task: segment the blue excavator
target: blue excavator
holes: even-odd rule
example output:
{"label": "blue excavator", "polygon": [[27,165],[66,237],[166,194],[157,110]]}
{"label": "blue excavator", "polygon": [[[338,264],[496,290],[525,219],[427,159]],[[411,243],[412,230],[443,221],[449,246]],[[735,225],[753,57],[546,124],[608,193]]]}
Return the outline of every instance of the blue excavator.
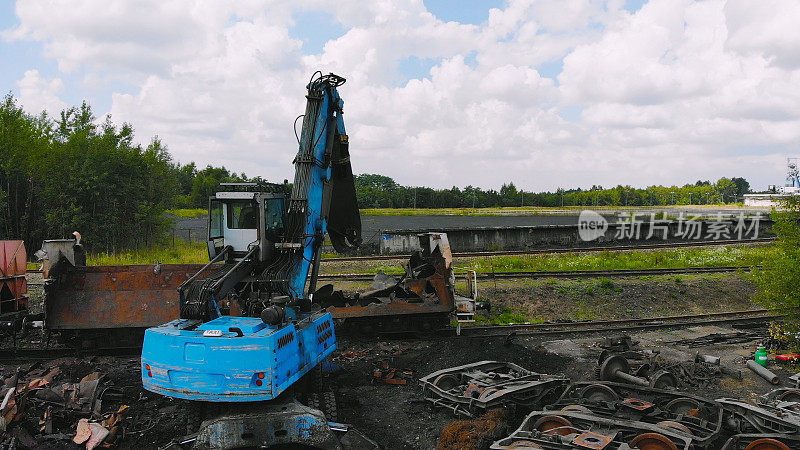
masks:
{"label": "blue excavator", "polygon": [[361,226],[343,116],[343,102],[337,90],[346,80],[338,75],[316,72],[307,85],[307,101],[297,153],[294,159],[295,175],[293,184],[237,183],[226,185],[210,199],[208,246],[210,262],[179,287],[180,318],[146,330],[141,361],[143,388],[165,396],[214,405],[228,413],[205,421],[194,439],[196,448],[263,447],[288,444],[330,448],[341,446],[333,432],[337,429],[319,410],[297,402],[292,388],[302,379],[307,379],[337,347],[333,318],[313,301],[323,242],[327,233],[334,248],[341,253],[354,249],[361,243]]}

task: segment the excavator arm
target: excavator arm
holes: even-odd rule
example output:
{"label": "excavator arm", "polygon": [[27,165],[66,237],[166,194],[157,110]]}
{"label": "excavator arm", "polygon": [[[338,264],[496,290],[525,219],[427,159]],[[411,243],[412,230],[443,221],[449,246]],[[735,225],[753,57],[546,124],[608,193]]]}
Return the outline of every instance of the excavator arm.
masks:
{"label": "excavator arm", "polygon": [[289,242],[302,242],[302,253],[296,254],[290,278],[289,295],[294,298],[302,298],[309,269],[313,268],[310,292],[314,289],[324,235],[327,231],[336,250],[342,252],[350,250],[358,246],[361,240],[361,226],[349,154],[348,137],[345,130],[343,116],[343,101],[339,96],[337,88],[346,82],[344,78],[333,74],[323,75],[317,71],[307,86],[307,104],[304,116],[298,151],[294,161],[296,168],[292,192],[288,208],[289,231],[287,237]]}
{"label": "excavator arm", "polygon": [[[311,280],[308,292],[315,292],[319,261],[326,231],[335,249],[340,252],[350,251],[361,243],[361,225],[349,152],[349,145],[343,118],[343,102],[337,90],[346,80],[334,74],[323,75],[317,71],[307,86],[307,105],[303,119],[298,151],[294,159],[295,175],[289,197],[284,199],[284,193],[264,193],[233,192],[219,193],[211,202],[222,202],[223,213],[218,220],[221,237],[209,233],[209,247],[215,253],[212,262],[224,259],[225,265],[208,265],[179,288],[182,318],[209,320],[220,316],[217,304],[224,297],[231,296],[244,303],[245,314],[257,315],[279,296],[282,307],[305,297],[307,279]],[[268,202],[280,199],[281,227],[273,227]],[[256,229],[242,229],[239,225],[245,209],[261,216],[251,224]],[[260,189],[267,185],[246,186],[237,183],[231,187]],[[214,208],[210,208],[210,231],[213,227]]]}

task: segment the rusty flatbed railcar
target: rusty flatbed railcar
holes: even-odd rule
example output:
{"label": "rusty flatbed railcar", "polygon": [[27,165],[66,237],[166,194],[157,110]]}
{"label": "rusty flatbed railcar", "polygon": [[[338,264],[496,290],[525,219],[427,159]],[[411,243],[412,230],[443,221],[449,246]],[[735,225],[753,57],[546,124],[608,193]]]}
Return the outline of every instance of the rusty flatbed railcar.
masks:
{"label": "rusty flatbed railcar", "polygon": [[145,328],[168,322],[178,317],[178,286],[198,271],[203,264],[166,264],[162,265],[96,266],[73,267],[53,279],[49,279],[45,285],[45,326],[51,330],[76,330],[126,328]]}

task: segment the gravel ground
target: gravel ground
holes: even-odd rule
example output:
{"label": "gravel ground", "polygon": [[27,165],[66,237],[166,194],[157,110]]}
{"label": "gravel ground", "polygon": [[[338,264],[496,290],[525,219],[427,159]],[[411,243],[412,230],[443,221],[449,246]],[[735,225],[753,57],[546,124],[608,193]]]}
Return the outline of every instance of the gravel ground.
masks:
{"label": "gravel ground", "polygon": [[44,295],[43,276],[41,273],[26,273],[26,277],[28,289],[29,302],[28,309],[34,314],[42,312]]}

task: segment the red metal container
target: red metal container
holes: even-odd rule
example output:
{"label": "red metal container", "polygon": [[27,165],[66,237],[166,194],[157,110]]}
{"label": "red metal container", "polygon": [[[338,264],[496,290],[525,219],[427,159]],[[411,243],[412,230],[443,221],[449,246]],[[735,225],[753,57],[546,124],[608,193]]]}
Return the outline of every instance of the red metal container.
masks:
{"label": "red metal container", "polygon": [[27,267],[27,256],[24,242],[20,240],[16,241],[0,241],[0,279],[10,278],[16,276],[25,276]]}
{"label": "red metal container", "polygon": [[5,313],[21,311],[27,308],[27,283],[26,279],[27,261],[27,256],[25,247],[23,241],[18,240],[16,241],[0,241],[0,313]]}

